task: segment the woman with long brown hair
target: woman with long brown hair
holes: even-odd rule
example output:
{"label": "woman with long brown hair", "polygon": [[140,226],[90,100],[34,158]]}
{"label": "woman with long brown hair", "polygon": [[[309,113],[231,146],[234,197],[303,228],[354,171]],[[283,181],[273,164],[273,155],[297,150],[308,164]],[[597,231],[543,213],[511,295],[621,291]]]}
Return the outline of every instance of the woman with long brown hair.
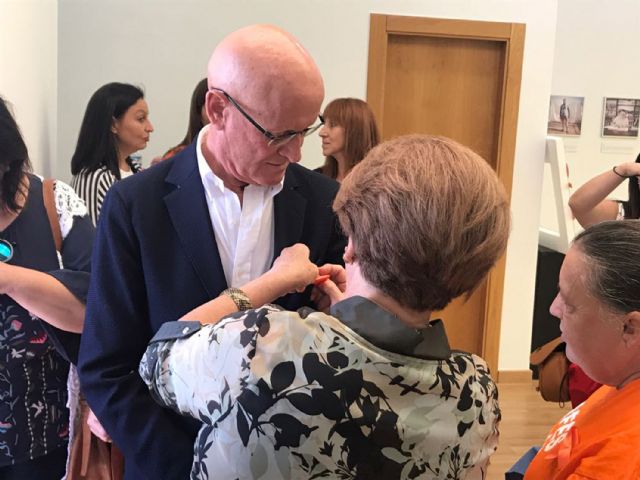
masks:
{"label": "woman with long brown hair", "polygon": [[379,143],[380,137],[374,114],[367,103],[362,100],[354,98],[339,98],[330,102],[325,108],[323,115],[324,124],[319,133],[322,140],[322,151],[326,158],[323,166],[317,170],[322,173],[341,182],[351,169],[363,159],[369,151]]}

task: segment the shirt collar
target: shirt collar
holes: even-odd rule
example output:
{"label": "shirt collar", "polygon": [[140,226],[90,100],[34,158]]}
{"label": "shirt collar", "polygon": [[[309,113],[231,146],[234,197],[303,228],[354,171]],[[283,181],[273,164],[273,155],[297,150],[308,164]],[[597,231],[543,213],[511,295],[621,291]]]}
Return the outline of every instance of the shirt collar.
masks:
{"label": "shirt collar", "polygon": [[[198,134],[196,145],[196,152],[198,168],[201,179],[206,191],[214,187],[224,194],[225,188],[223,180],[216,175],[211,169],[204,155],[202,147],[205,137],[210,125],[205,125]],[[269,186],[251,185],[247,185],[246,189],[252,189],[261,190],[266,194],[272,197],[276,195],[282,190],[284,182],[284,176],[278,184]]]}
{"label": "shirt collar", "polygon": [[379,348],[395,353],[430,360],[444,360],[450,357],[451,351],[442,320],[432,320],[427,328],[416,330],[402,323],[397,317],[366,298],[358,296],[354,296],[346,299],[332,306],[330,311],[331,315],[337,318],[348,327],[362,337]]}

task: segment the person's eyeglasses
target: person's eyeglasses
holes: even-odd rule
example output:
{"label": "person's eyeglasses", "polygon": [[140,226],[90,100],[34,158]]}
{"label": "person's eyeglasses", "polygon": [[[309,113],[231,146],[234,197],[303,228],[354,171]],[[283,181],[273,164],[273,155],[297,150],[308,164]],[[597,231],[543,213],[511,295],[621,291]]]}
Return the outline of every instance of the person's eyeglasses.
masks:
{"label": "person's eyeglasses", "polygon": [[13,257],[14,249],[12,243],[4,239],[0,239],[0,262],[5,263],[9,261]]}
{"label": "person's eyeglasses", "polygon": [[299,135],[305,137],[317,131],[324,123],[323,117],[319,114],[319,123],[299,131],[288,130],[280,134],[275,134],[265,129],[256,121],[239,105],[235,99],[222,89],[214,87],[210,87],[210,90],[220,91],[225,97],[250,123],[267,138],[268,145],[278,147],[283,146],[294,138]]}

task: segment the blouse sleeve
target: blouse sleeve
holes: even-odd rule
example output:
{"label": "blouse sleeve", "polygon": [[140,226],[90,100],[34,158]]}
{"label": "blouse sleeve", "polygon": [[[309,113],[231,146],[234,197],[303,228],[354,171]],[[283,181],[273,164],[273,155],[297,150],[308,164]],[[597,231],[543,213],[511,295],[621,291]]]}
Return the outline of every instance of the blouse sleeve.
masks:
{"label": "blouse sleeve", "polygon": [[[95,231],[92,222],[88,215],[86,206],[70,186],[60,181],[56,181],[54,189],[55,202],[63,240],[60,255],[63,268],[48,272],[46,272],[65,286],[76,298],[85,303],[88,290],[90,275],[90,261]],[[72,363],[77,363],[80,335],[64,331],[47,324],[43,324],[52,334],[58,350]]]}
{"label": "blouse sleeve", "polygon": [[84,303],[88,287],[88,278],[90,271],[90,261],[95,231],[84,203],[69,185],[60,181],[56,181],[54,191],[57,211],[63,240],[60,254],[63,268],[49,273],[59,280],[77,296]]}
{"label": "blouse sleeve", "polygon": [[108,191],[113,185],[115,183],[115,179],[111,173],[105,170],[104,171],[100,170],[100,175],[98,179],[95,194],[94,205],[93,222],[96,226],[99,218],[103,203],[105,198]]}
{"label": "blouse sleeve", "polygon": [[115,182],[115,178],[111,172],[104,168],[101,168],[92,172],[82,172],[74,177],[73,182],[73,186],[80,198],[85,204],[94,226],[96,225],[99,217],[103,202],[107,192]]}
{"label": "blouse sleeve", "polygon": [[242,388],[242,378],[250,368],[251,360],[255,353],[257,337],[267,335],[269,331],[268,315],[280,308],[269,305],[259,309],[239,312],[215,324],[202,325],[198,322],[177,321],[165,323],[151,341],[140,363],[139,372],[155,400],[162,405],[170,407],[180,413],[199,419],[210,418],[214,423],[217,415],[223,415],[234,403]]}

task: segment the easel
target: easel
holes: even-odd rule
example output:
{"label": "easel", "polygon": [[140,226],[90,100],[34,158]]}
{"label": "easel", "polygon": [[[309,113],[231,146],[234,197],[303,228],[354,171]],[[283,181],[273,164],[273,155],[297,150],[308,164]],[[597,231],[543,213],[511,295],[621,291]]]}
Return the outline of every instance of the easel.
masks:
{"label": "easel", "polygon": [[571,185],[568,178],[568,168],[565,157],[564,143],[562,137],[551,136],[547,136],[546,142],[545,159],[545,163],[551,164],[550,165],[558,228],[557,232],[541,227],[539,229],[539,244],[550,249],[566,254],[570,244],[575,235],[575,226],[573,216],[569,206],[569,198],[571,194]]}

